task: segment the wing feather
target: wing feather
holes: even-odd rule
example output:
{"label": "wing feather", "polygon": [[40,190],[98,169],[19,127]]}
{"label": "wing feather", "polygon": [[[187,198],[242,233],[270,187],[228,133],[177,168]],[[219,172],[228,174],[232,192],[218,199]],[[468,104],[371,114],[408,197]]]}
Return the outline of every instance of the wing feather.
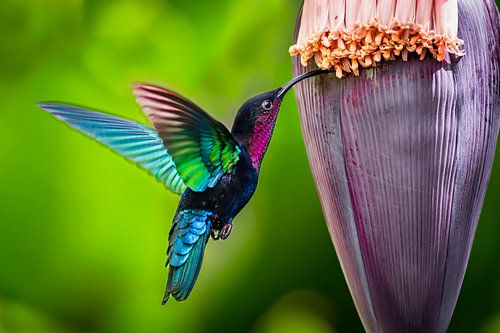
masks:
{"label": "wing feather", "polygon": [[230,173],[239,160],[241,149],[231,134],[225,126],[214,119],[199,107],[190,101],[174,92],[156,86],[144,84],[137,84],[133,90],[143,111],[154,125],[173,159],[180,175],[187,186],[195,191],[203,191],[208,187],[213,187],[224,173]]}
{"label": "wing feather", "polygon": [[163,143],[156,130],[147,126],[128,120],[113,116],[68,105],[50,103],[38,104],[43,109],[72,127],[77,129],[95,139],[143,168],[153,175],[156,179],[164,184],[166,188],[175,193],[182,194],[186,188],[185,184],[176,169],[175,163]]}

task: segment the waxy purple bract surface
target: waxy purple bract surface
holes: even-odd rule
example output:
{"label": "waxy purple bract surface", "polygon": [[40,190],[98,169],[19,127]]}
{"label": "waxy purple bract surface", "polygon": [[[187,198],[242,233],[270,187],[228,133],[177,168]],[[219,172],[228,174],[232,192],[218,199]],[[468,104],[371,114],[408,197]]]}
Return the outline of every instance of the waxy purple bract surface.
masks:
{"label": "waxy purple bract surface", "polygon": [[[360,77],[349,77],[341,80],[324,76],[307,80],[295,86],[308,155],[330,233],[356,306],[366,330],[372,332],[442,332],[447,329],[458,297],[490,175],[500,123],[500,35],[498,11],[492,0],[459,0],[459,37],[465,41],[465,56],[457,63],[450,60],[440,63],[433,59],[390,62],[362,72]],[[293,60],[295,76],[314,69],[314,65],[304,68],[296,56]]]}

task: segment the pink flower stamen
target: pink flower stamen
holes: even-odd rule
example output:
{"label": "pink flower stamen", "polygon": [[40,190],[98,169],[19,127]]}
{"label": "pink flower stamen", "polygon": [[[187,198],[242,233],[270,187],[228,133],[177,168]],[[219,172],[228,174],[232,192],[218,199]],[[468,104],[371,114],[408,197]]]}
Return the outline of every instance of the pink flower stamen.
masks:
{"label": "pink flower stamen", "polygon": [[320,69],[335,69],[337,78],[342,78],[345,72],[359,75],[359,64],[363,67],[374,67],[383,59],[387,61],[401,58],[407,62],[410,53],[416,53],[422,61],[428,53],[438,61],[444,61],[448,53],[463,57],[464,53],[460,48],[464,42],[456,36],[458,27],[457,0],[305,0],[297,43],[288,50],[292,56],[300,55],[302,64],[306,66],[312,58]]}

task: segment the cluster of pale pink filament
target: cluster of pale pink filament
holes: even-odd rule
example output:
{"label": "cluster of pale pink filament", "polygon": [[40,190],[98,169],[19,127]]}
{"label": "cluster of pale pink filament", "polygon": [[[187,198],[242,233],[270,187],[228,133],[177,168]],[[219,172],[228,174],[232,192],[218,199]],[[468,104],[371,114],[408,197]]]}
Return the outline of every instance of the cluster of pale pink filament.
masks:
{"label": "cluster of pale pink filament", "polygon": [[383,60],[388,61],[400,57],[406,62],[410,53],[415,53],[423,60],[428,53],[439,61],[443,61],[448,53],[463,56],[460,47],[464,42],[456,37],[458,20],[456,0],[305,0],[301,20],[297,43],[290,48],[291,56],[300,55],[302,64],[306,66],[312,58],[320,69],[335,69],[337,77],[342,78],[345,72],[359,75],[359,67],[373,67]]}

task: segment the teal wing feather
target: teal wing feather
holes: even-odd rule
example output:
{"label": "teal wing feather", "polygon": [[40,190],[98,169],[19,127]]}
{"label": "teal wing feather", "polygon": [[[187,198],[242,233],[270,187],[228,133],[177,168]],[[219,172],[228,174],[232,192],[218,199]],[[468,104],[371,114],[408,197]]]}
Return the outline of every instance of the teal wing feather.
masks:
{"label": "teal wing feather", "polygon": [[176,214],[170,234],[169,239],[167,266],[170,266],[168,278],[163,304],[165,304],[171,294],[178,301],[184,301],[189,295],[194,286],[200,270],[203,258],[205,247],[210,234],[211,220],[213,213],[202,210],[194,210],[190,209],[180,211]]}
{"label": "teal wing feather", "polygon": [[230,173],[240,158],[241,148],[226,127],[214,119],[200,108],[185,98],[171,91],[155,86],[143,84],[137,84],[134,90],[138,102],[149,119],[153,123],[174,161],[178,171],[187,186],[195,191],[203,191],[208,187],[213,187],[224,173]]}
{"label": "teal wing feather", "polygon": [[186,188],[185,184],[176,169],[175,164],[155,129],[146,126],[132,121],[113,116],[68,105],[44,103],[38,105],[43,109],[72,127],[86,134],[144,168],[158,180],[164,184],[166,188],[177,194],[182,194]]}

